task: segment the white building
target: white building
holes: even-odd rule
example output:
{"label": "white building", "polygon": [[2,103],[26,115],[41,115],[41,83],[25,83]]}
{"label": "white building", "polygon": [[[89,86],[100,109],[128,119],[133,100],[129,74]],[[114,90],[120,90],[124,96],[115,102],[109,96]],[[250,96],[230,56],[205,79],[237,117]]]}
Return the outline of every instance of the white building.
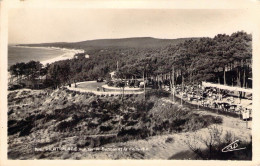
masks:
{"label": "white building", "polygon": [[112,80],[116,79],[115,78],[116,71],[112,71],[114,72],[109,73],[111,77]]}

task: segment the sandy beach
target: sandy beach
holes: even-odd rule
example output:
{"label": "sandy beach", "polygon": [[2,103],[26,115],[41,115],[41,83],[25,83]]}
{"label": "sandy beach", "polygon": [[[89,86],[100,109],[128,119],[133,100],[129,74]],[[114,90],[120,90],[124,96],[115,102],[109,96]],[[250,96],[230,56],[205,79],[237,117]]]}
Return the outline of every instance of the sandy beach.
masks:
{"label": "sandy beach", "polygon": [[[13,47],[30,48],[37,48],[49,50],[59,50],[63,51],[63,54],[59,56],[49,59],[41,61],[40,61],[45,67],[48,64],[55,63],[53,62],[69,59],[73,59],[75,54],[82,53],[86,52],[85,51],[81,49],[71,49],[55,47],[37,47],[21,46],[11,46]],[[11,78],[11,74],[12,73],[8,72],[8,80],[12,79]],[[13,81],[15,81],[14,79]]]}
{"label": "sandy beach", "polygon": [[54,48],[56,49],[60,49],[65,52],[65,53],[60,56],[47,60],[43,61],[40,62],[44,65],[47,65],[48,63],[50,64],[55,62],[58,61],[69,59],[73,59],[75,54],[82,53],[84,53],[84,50],[71,49],[59,48]]}
{"label": "sandy beach", "polygon": [[40,61],[44,66],[48,64],[49,62],[49,64],[54,63],[54,62],[63,60],[70,59],[74,58],[74,55],[80,53],[84,53],[85,51],[81,49],[69,49],[65,48],[53,47],[37,47],[21,46],[12,46],[14,47],[31,48],[38,48],[42,49],[55,50],[60,50],[64,52],[63,54],[57,57],[52,58],[47,60],[41,61]]}

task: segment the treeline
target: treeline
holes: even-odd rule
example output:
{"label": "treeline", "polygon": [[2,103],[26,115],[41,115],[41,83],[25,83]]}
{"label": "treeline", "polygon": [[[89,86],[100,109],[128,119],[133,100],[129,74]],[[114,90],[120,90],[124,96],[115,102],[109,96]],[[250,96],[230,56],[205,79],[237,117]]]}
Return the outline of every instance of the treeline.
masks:
{"label": "treeline", "polygon": [[251,87],[250,78],[252,78],[252,36],[244,32],[236,32],[231,35],[219,34],[212,38],[202,38],[199,40],[188,40],[180,44],[166,47],[152,52],[147,51],[145,55],[138,59],[133,64],[129,63],[123,66],[120,71],[122,76],[130,77],[134,75],[137,76],[142,77],[143,73],[149,77],[153,77],[157,78],[166,75],[175,76],[175,83],[179,84],[183,81],[188,84],[199,83],[202,81],[207,81],[224,84],[232,85],[236,85],[244,87]]}
{"label": "treeline", "polygon": [[[232,85],[236,85],[244,87],[251,87],[250,78],[252,78],[252,69],[251,65],[252,55],[252,36],[244,32],[237,32],[230,35],[223,34],[219,34],[212,38],[189,39],[181,43],[166,46],[158,48],[108,47],[101,49],[100,47],[86,51],[86,53],[91,56],[88,59],[83,56],[69,60],[59,61],[41,68],[46,74],[46,79],[54,86],[59,86],[65,84],[81,81],[95,80],[99,78],[108,78],[110,77],[109,73],[117,69],[117,60],[119,65],[119,72],[116,74],[122,78],[142,78],[143,76],[157,78],[168,76],[167,78],[175,78],[174,82],[179,85],[183,80],[186,84],[199,83],[202,81],[207,81],[224,84]],[[15,70],[12,73],[16,76],[24,75]],[[17,67],[15,65],[10,67],[10,71]],[[28,76],[32,74],[24,74]]]}
{"label": "treeline", "polygon": [[37,86],[37,83],[39,79],[47,74],[47,68],[44,68],[42,64],[39,62],[33,61],[29,61],[31,62],[25,63],[24,62],[13,64],[15,65],[10,66],[9,71],[11,75],[9,83],[9,89],[14,89],[26,87],[35,88],[39,88],[39,86]]}

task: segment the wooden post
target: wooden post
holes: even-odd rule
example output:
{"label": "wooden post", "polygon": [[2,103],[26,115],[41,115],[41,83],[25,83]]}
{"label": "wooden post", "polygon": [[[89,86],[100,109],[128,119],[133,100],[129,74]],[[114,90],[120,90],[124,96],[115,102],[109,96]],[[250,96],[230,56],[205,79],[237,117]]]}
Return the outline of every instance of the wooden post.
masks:
{"label": "wooden post", "polygon": [[248,129],[248,121],[246,117],[246,129]]}

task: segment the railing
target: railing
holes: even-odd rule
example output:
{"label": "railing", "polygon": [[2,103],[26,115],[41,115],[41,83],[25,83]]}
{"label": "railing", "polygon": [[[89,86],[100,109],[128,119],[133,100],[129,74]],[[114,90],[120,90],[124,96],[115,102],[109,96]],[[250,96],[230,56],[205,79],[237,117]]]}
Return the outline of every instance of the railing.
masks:
{"label": "railing", "polygon": [[[219,114],[231,116],[237,118],[241,117],[240,116],[240,114],[233,112],[224,111],[224,110],[218,108],[214,108],[203,106],[204,105],[199,105],[199,108],[201,111],[206,110],[204,111],[209,111],[214,113],[218,113]],[[182,99],[183,104],[192,109],[197,109],[198,107],[198,105],[190,102],[186,100],[180,98],[182,97],[175,95],[174,97],[176,101],[180,102]]]}
{"label": "railing", "polygon": [[[97,91],[86,89],[81,88],[77,88],[66,86],[66,88],[72,91],[74,91],[86,93],[92,93],[96,95],[100,95],[109,96],[116,95],[116,96],[124,94],[123,93],[123,91],[110,91],[106,92],[102,91]],[[141,94],[144,92],[142,91],[138,91],[134,92],[128,91],[124,91],[125,96],[126,95],[133,94]]]}

